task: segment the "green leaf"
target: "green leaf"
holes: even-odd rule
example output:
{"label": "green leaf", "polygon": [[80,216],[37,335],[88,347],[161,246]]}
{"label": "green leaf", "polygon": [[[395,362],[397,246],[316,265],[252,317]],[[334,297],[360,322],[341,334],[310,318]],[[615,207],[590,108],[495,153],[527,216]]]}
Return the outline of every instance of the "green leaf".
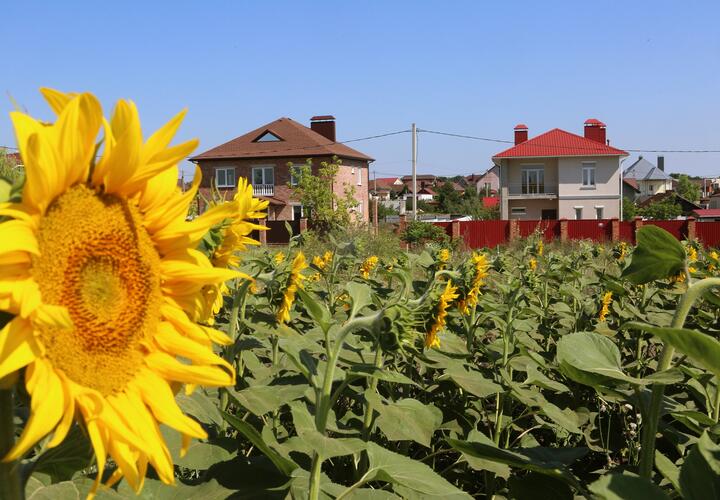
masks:
{"label": "green leaf", "polygon": [[170,452],[173,458],[174,463],[182,467],[195,470],[207,470],[214,464],[228,460],[232,458],[232,454],[221,446],[195,439],[190,444],[184,457],[180,457],[181,441],[181,437],[178,432],[165,426],[161,426],[161,431]]}
{"label": "green leaf", "polygon": [[623,500],[632,499],[655,500],[669,500],[668,495],[664,493],[662,489],[647,479],[638,476],[626,474],[606,474],[589,486],[590,491],[595,494],[599,500]]}
{"label": "green leaf", "polygon": [[494,382],[484,378],[480,372],[474,371],[469,371],[460,366],[454,365],[446,369],[444,373],[438,380],[445,380],[450,379],[459,387],[473,395],[479,398],[483,398],[503,392],[503,388]]}
{"label": "green leaf", "polygon": [[613,341],[602,335],[592,332],[578,332],[563,336],[559,341],[557,347],[557,360],[562,372],[570,378],[579,383],[596,387],[604,385],[613,380],[635,384],[643,384],[650,383],[627,375],[622,371],[620,351]]}
{"label": "green leaf", "polygon": [[369,469],[363,477],[363,482],[376,481],[387,482],[427,496],[440,496],[451,499],[471,499],[470,495],[461,491],[423,463],[385,449],[370,441],[368,448]]}
{"label": "green leaf", "polygon": [[442,411],[431,404],[426,405],[417,400],[411,398],[407,398],[388,404],[374,405],[380,415],[377,420],[377,425],[390,441],[411,440],[428,447],[430,446],[432,436],[442,423]]}
{"label": "green leaf", "polygon": [[[94,480],[86,477],[78,477],[71,481],[64,481],[48,485],[44,485],[39,481],[31,479],[26,488],[26,500],[76,500],[87,497],[93,485]],[[96,494],[95,499],[100,500],[116,500],[129,498],[125,496],[117,493],[113,489],[100,488]]]}
{"label": "green leaf", "polygon": [[642,323],[632,322],[625,325],[628,327],[644,330],[656,336],[682,353],[687,355],[703,367],[720,377],[720,341],[710,336],[694,330],[675,328],[670,328],[656,327]]}
{"label": "green leaf", "polygon": [[358,363],[352,365],[347,375],[352,375],[363,376],[397,384],[404,384],[418,386],[418,384],[408,377],[397,371],[393,370],[379,368],[370,364],[356,364]]}
{"label": "green leaf", "polygon": [[72,479],[78,471],[85,469],[93,463],[94,455],[91,444],[84,433],[78,425],[74,425],[62,443],[58,446],[54,448],[48,449],[32,464],[32,471],[36,473],[42,473],[46,474],[52,478],[52,482],[56,483]]}
{"label": "green leaf", "polygon": [[680,471],[679,481],[682,495],[687,500],[701,500],[713,498],[720,498],[720,446],[713,443],[706,430],[702,435],[695,446],[689,452]]}
{"label": "green leaf", "polygon": [[[510,475],[510,467],[506,464],[493,461],[478,457],[474,455],[461,452],[463,457],[471,468],[475,470],[486,470],[491,472],[502,478],[507,479]],[[472,442],[480,442],[491,446],[495,446],[492,440],[479,431],[474,429],[469,432],[467,441]]]}
{"label": "green leaf", "polygon": [[277,409],[286,404],[303,396],[309,386],[302,384],[289,384],[287,385],[280,384],[276,385],[261,385],[249,387],[240,391],[228,389],[229,395],[241,406],[257,416],[261,416]]}
{"label": "green leaf", "polygon": [[509,485],[511,498],[518,500],[572,500],[573,496],[572,492],[568,485],[564,482],[555,478],[542,474],[534,472],[528,474],[523,476],[513,476],[509,481]]}
{"label": "green leaf", "polygon": [[543,474],[560,479],[581,492],[582,486],[579,481],[566,467],[566,460],[578,458],[587,453],[587,449],[551,449],[535,448],[516,450],[501,449],[493,444],[477,442],[464,441],[453,439],[445,440],[455,449],[466,455],[484,459]]}
{"label": "green leaf", "polygon": [[312,296],[307,292],[301,288],[298,288],[297,294],[311,317],[322,329],[325,333],[328,331],[332,322],[332,318],[328,309],[319,299]]}
{"label": "green leaf", "polygon": [[667,479],[678,493],[680,492],[680,486],[679,479],[680,471],[676,465],[656,449],[655,454],[655,466],[665,479]]}
{"label": "green leaf", "polygon": [[184,392],[180,392],[176,397],[176,402],[183,412],[192,416],[202,423],[210,425],[219,425],[224,421],[216,403],[201,390],[197,389],[192,394],[188,396]]}
{"label": "green leaf", "polygon": [[293,422],[299,437],[303,440],[308,447],[319,454],[324,459],[355,454],[365,449],[366,443],[360,439],[352,438],[343,438],[337,439],[326,436],[316,430],[314,419],[304,403],[299,400],[290,404],[291,413],[293,418]]}
{"label": "green leaf", "polygon": [[173,485],[167,485],[158,480],[150,479],[146,479],[143,488],[137,496],[126,481],[121,482],[118,488],[118,493],[121,497],[126,499],[147,500],[225,500],[233,494],[233,491],[221,486],[217,481],[213,480],[196,485],[188,485],[178,481]]}
{"label": "green leaf", "polygon": [[295,462],[284,457],[271,448],[267,444],[263,439],[262,436],[253,426],[237,417],[226,412],[223,412],[223,418],[247,439],[261,452],[270,459],[280,472],[289,477],[298,466]]}
{"label": "green leaf", "polygon": [[676,275],[683,270],[686,257],[686,253],[679,241],[666,231],[656,226],[648,225],[639,229],[637,233],[637,246],[632,255],[630,265],[623,271],[622,275],[633,283],[642,284],[655,280],[668,278]]}
{"label": "green leaf", "polygon": [[372,292],[370,287],[366,283],[350,282],[345,285],[345,289],[351,301],[350,317],[354,316],[365,306],[372,304]]}

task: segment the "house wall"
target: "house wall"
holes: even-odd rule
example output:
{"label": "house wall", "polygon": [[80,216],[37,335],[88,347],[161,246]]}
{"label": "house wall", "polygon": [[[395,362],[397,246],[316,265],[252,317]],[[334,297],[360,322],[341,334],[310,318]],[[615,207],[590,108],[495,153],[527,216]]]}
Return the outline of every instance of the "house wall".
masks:
{"label": "house wall", "polygon": [[[540,200],[536,199],[527,199],[521,200],[513,199],[508,202],[509,206],[508,209],[509,219],[530,220],[540,220],[542,217],[542,210],[558,210],[558,204],[557,200],[552,200],[544,199]],[[516,215],[512,214],[512,208],[518,208],[525,207],[527,213],[523,215]]]}
{"label": "house wall", "polygon": [[602,219],[608,219],[619,218],[619,206],[618,199],[596,198],[585,198],[581,199],[558,199],[558,208],[559,218],[573,220],[576,218],[576,207],[582,207],[582,219],[597,219],[597,208],[602,206]]}
{"label": "house wall", "polygon": [[507,180],[511,193],[519,191],[522,183],[522,170],[529,168],[543,168],[544,172],[544,181],[546,191],[557,193],[558,179],[558,158],[523,158],[521,159],[509,159],[507,165]]}
{"label": "house wall", "polygon": [[500,170],[496,167],[491,169],[483,176],[477,181],[476,186],[477,193],[478,193],[484,196],[485,194],[485,184],[488,183],[490,184],[490,190],[498,191],[500,186],[500,182],[498,170]]}
{"label": "house wall", "polygon": [[[275,158],[216,160],[206,160],[197,162],[203,174],[199,192],[206,198],[211,197],[211,187],[214,183],[216,168],[235,167],[236,181],[244,176],[252,184],[252,168],[262,166],[272,166],[274,170],[274,191],[273,198],[282,206],[270,206],[268,210],[268,219],[273,220],[292,220],[293,214],[292,205],[299,203],[292,198],[292,190],[289,185],[290,181],[290,169],[288,164],[299,165],[305,164],[305,158],[295,158],[285,157]],[[368,221],[368,162],[359,160],[343,159],[338,171],[333,188],[337,194],[342,194],[345,184],[355,187],[355,197],[362,206],[362,214],[359,218],[364,221]],[[231,188],[219,188],[220,193],[226,199],[231,199],[236,193],[236,187]],[[320,157],[313,160],[313,172],[315,173],[323,161],[333,161],[327,157]],[[357,169],[361,170],[361,181],[359,186],[357,180]],[[206,207],[201,205],[200,210],[204,211]]]}
{"label": "house wall", "polygon": [[643,196],[651,196],[656,194],[660,194],[672,190],[672,180],[670,179],[668,180],[637,180],[638,186],[641,192],[640,194]]}

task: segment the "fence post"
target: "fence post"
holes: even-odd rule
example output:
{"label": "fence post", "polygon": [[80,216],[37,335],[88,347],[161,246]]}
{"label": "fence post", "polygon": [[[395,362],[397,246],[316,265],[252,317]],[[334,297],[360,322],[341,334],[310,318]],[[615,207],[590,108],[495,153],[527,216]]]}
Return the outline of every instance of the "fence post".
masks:
{"label": "fence post", "polygon": [[301,233],[301,234],[307,231],[308,227],[308,225],[307,218],[304,218],[304,217],[300,219],[299,226],[299,233]]}
{"label": "fence post", "polygon": [[460,228],[460,221],[451,221],[451,239],[453,240],[460,239],[461,235]]}
{"label": "fence post", "polygon": [[638,216],[637,215],[634,219],[634,223],[635,243],[637,240],[637,232],[644,224],[642,217]]}
{"label": "fence post", "polygon": [[620,220],[618,219],[612,219],[611,222],[611,240],[614,244],[620,240]]}
{"label": "fence post", "polygon": [[696,219],[693,217],[688,217],[687,220],[687,235],[686,237],[688,241],[692,241],[696,239]]}
{"label": "fence post", "polygon": [[399,215],[399,223],[398,232],[401,233],[405,232],[407,224],[407,217],[405,213]]}
{"label": "fence post", "polygon": [[568,220],[566,219],[560,219],[560,240],[561,242],[565,242],[569,240],[568,231]]}
{"label": "fence post", "polygon": [[[258,231],[259,235],[259,241],[261,245],[267,245],[267,230],[260,230]],[[258,220],[258,224],[262,226],[266,226],[267,219],[263,218]]]}
{"label": "fence post", "polygon": [[519,223],[518,219],[510,219],[509,222],[509,239],[510,241],[514,241],[515,239],[519,238],[520,234],[519,227]]}

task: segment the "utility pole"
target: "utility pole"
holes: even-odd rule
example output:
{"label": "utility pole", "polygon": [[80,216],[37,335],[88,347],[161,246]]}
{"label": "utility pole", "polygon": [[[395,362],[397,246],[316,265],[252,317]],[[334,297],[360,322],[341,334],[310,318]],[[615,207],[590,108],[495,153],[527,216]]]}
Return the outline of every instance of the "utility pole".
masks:
{"label": "utility pole", "polygon": [[413,201],[412,205],[413,209],[413,220],[417,220],[417,174],[416,170],[417,152],[417,135],[416,124],[412,123],[411,131],[412,133],[412,171]]}
{"label": "utility pole", "polygon": [[376,195],[377,195],[377,191],[376,176],[376,171],[374,168],[373,172],[374,190]]}

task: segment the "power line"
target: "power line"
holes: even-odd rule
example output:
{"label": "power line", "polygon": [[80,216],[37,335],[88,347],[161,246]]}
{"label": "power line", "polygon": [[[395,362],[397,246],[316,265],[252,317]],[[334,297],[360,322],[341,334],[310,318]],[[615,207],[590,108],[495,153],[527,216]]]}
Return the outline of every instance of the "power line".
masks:
{"label": "power line", "polygon": [[[625,152],[650,153],[720,153],[720,149],[644,149],[640,149],[622,148]],[[468,139],[489,142],[514,144],[514,141],[490,138],[445,132],[423,129],[418,129],[419,132]],[[590,151],[594,151],[598,148],[593,147],[571,146],[565,146],[554,144],[544,144],[536,142],[532,145],[540,147],[548,147],[570,149],[584,149]]]}

